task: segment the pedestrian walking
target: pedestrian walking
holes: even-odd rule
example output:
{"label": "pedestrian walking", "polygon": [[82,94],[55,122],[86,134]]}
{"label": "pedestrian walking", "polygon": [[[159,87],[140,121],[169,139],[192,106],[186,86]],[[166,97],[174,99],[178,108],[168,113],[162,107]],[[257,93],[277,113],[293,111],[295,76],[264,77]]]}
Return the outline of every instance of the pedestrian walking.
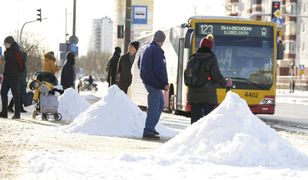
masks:
{"label": "pedestrian walking", "polygon": [[15,103],[15,110],[14,115],[11,119],[20,119],[21,104],[20,99],[20,80],[25,68],[25,61],[22,53],[19,46],[16,42],[12,36],[9,36],[5,38],[4,43],[6,50],[4,53],[4,66],[3,79],[1,88],[2,110],[0,114],[0,117],[4,118],[8,118],[8,94],[9,90],[11,90]]}
{"label": "pedestrian walking", "polygon": [[128,52],[122,56],[120,58],[117,70],[117,74],[118,78],[117,80],[117,84],[121,90],[125,92],[127,94],[128,89],[132,82],[132,76],[131,69],[134,62],[135,56],[139,48],[139,42],[135,41],[133,42],[131,42],[128,47]]}
{"label": "pedestrian walking", "polygon": [[160,118],[161,114],[163,110],[164,103],[162,90],[168,91],[169,90],[167,70],[166,67],[166,63],[163,49],[161,48],[165,42],[166,36],[163,31],[159,31],[155,32],[153,41],[145,46],[141,55],[139,65],[141,78],[143,82],[148,93],[148,105],[146,121],[145,126],[143,133],[143,138],[148,139],[160,139],[159,134],[155,128]]}
{"label": "pedestrian walking", "polygon": [[110,57],[109,61],[108,59],[107,70],[106,68],[107,74],[107,81],[109,85],[109,87],[115,84],[116,84],[117,69],[119,60],[121,55],[121,48],[116,46],[115,51],[112,57]]}
{"label": "pedestrian walking", "polygon": [[[20,93],[21,109],[21,113],[25,113],[28,112],[24,109],[23,102],[24,104],[23,99],[23,98],[27,93],[26,88],[27,90],[27,69],[25,65],[25,68],[21,76],[20,81]],[[13,109],[15,102],[14,103],[14,98],[12,98],[9,104],[8,108],[8,112],[14,113],[14,109]],[[27,60],[27,54],[24,52],[20,52],[23,54],[23,58],[26,64]]]}
{"label": "pedestrian walking", "polygon": [[54,55],[54,51],[53,53],[52,51],[47,53],[44,56],[44,64],[43,71],[46,72],[52,73],[53,75],[60,70],[60,67],[56,66],[56,59]]}
{"label": "pedestrian walking", "polygon": [[75,88],[75,71],[74,67],[75,63],[75,54],[71,52],[68,52],[67,54],[66,61],[63,67],[61,75],[61,85],[63,86],[63,90],[70,88]]}
{"label": "pedestrian walking", "polygon": [[[196,79],[195,83],[189,85],[189,102],[191,105],[191,124],[195,123],[201,118],[209,114],[217,105],[217,95],[216,93],[217,85],[220,85],[224,87],[232,87],[232,79],[225,79],[221,73],[218,64],[217,59],[212,49],[214,45],[214,36],[210,34],[203,38],[200,42],[197,52],[190,57],[189,61],[185,70],[185,79]],[[196,69],[199,71],[189,70],[191,69]]]}

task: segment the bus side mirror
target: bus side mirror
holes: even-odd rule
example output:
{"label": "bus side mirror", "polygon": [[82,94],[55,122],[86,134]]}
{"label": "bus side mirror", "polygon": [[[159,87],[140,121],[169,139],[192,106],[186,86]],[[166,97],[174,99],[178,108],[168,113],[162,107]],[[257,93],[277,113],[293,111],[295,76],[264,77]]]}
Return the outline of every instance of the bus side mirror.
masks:
{"label": "bus side mirror", "polygon": [[282,60],[284,55],[284,46],[282,42],[277,42],[277,60]]}
{"label": "bus side mirror", "polygon": [[185,38],[185,46],[183,47],[187,48],[191,48],[192,44],[192,40],[194,31],[192,28],[189,28],[186,33]]}

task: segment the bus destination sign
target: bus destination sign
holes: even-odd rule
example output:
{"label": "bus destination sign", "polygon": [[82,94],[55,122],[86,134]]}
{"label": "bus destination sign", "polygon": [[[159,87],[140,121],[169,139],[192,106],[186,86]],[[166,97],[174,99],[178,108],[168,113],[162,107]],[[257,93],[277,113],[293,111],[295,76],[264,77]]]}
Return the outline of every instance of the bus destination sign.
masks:
{"label": "bus destination sign", "polygon": [[218,24],[214,23],[210,24],[206,23],[197,23],[196,26],[196,34],[199,35],[203,35],[212,34],[215,36],[235,36],[246,37],[267,38],[272,37],[273,33],[272,28],[269,26],[259,26],[253,25],[233,24]]}

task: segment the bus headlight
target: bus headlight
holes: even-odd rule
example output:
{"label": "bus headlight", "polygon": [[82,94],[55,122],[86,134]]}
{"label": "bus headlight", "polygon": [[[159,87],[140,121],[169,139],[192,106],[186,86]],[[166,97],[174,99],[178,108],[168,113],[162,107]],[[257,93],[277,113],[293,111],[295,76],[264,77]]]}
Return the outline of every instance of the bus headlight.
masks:
{"label": "bus headlight", "polygon": [[275,98],[273,97],[265,97],[265,98],[261,100],[259,104],[262,105],[275,105]]}

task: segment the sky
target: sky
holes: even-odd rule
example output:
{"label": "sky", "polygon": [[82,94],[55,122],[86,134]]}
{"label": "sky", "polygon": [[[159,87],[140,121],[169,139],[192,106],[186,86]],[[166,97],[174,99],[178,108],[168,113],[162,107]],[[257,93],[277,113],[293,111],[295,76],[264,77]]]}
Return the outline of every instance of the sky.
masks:
{"label": "sky", "polygon": [[[6,36],[11,35],[15,36],[25,22],[37,19],[37,15],[36,9],[42,8],[42,16],[47,19],[41,22],[37,22],[26,25],[23,32],[26,34],[31,34],[37,37],[45,48],[49,50],[57,53],[59,44],[65,41],[65,9],[67,9],[67,31],[70,36],[72,33],[72,12],[73,0],[0,0],[0,14],[1,20],[0,33],[0,41],[3,41]],[[199,15],[224,15],[224,0],[154,0],[154,30],[175,26],[186,22],[189,17],[196,14]],[[79,38],[79,42],[78,44],[81,55],[86,54],[91,32],[91,28],[92,20],[98,18],[107,16],[114,19],[114,0],[77,0],[77,30],[76,34]]]}

